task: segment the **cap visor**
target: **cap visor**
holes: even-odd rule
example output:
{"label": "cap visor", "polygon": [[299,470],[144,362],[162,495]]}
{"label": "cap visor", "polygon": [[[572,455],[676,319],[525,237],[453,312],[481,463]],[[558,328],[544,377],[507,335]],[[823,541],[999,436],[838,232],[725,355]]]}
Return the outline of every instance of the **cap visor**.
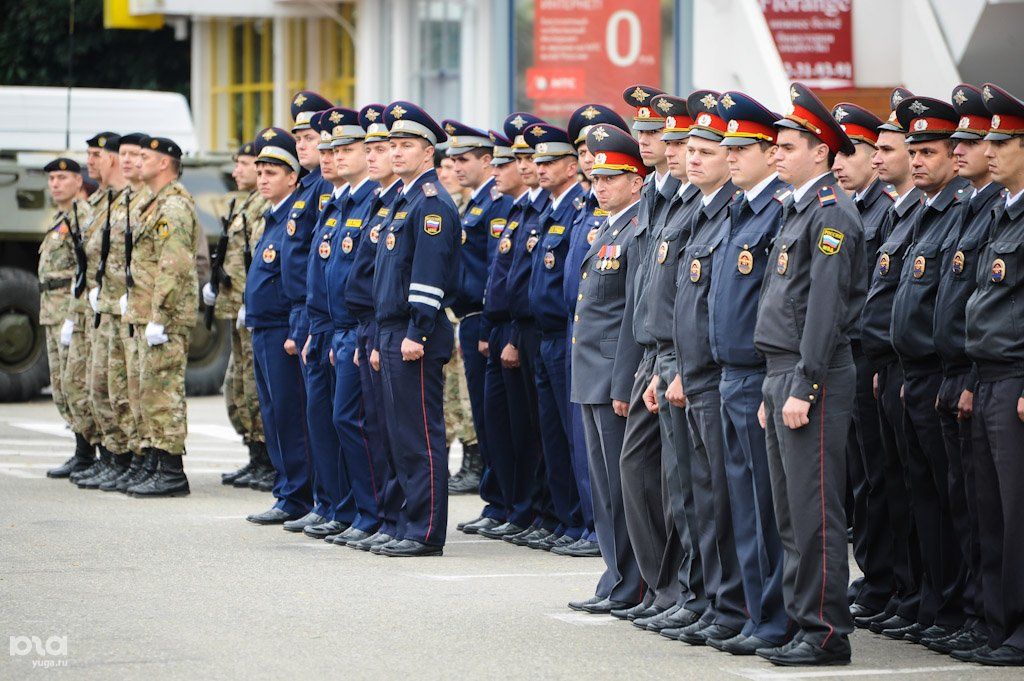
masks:
{"label": "cap visor", "polygon": [[640,131],[651,131],[662,130],[664,127],[664,120],[660,121],[634,121],[631,126],[633,130]]}
{"label": "cap visor", "polygon": [[[748,146],[756,143],[760,141],[768,142],[768,140],[761,140],[757,138],[743,137],[724,137],[721,142],[721,146]],[[772,145],[772,142],[768,143]]]}

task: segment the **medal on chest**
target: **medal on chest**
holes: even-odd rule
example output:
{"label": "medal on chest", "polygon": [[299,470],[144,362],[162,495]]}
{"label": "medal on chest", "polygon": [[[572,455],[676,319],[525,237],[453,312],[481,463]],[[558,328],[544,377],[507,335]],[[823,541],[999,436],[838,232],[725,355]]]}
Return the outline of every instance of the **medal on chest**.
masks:
{"label": "medal on chest", "polygon": [[785,275],[788,269],[789,259],[788,253],[785,251],[781,251],[777,258],[776,269],[777,275]]}
{"label": "medal on chest", "polygon": [[507,237],[503,237],[499,243],[499,253],[503,254],[507,254],[511,248],[511,240]]}
{"label": "medal on chest", "polygon": [[888,253],[882,253],[879,257],[878,265],[878,269],[879,275],[883,276],[887,275],[890,269],[890,257]]}
{"label": "medal on chest", "polygon": [[659,245],[657,256],[657,261],[659,264],[663,264],[666,262],[669,249],[669,241],[662,241]]}
{"label": "medal on chest", "polygon": [[318,253],[321,258],[325,260],[328,259],[331,253],[331,245],[328,234],[325,234],[323,239],[318,249]]}
{"label": "medal on chest", "polygon": [[554,268],[556,263],[555,255],[553,251],[549,251],[545,253],[543,260],[545,267],[550,270]]}
{"label": "medal on chest", "polygon": [[598,231],[599,231],[597,227],[593,227],[595,228],[590,229],[588,233],[586,238],[588,244],[592,245],[596,238]]}
{"label": "medal on chest", "polygon": [[1005,279],[1006,269],[1004,259],[998,258],[993,261],[991,272],[991,281],[994,283],[1000,283]]}
{"label": "medal on chest", "polygon": [[286,225],[286,231],[289,236],[294,236],[296,229],[296,223],[294,219],[289,219]]}
{"label": "medal on chest", "polygon": [[385,242],[386,249],[390,251],[394,249],[397,241],[395,234],[391,232],[389,232],[386,237]]}
{"label": "medal on chest", "polygon": [[700,280],[701,276],[702,268],[700,261],[697,259],[693,259],[690,265],[690,280],[692,283],[696,283]]}
{"label": "medal on chest", "polygon": [[351,236],[345,236],[341,243],[341,248],[343,253],[348,254],[352,252],[354,244],[353,240]]}
{"label": "medal on chest", "polygon": [[958,275],[963,272],[965,263],[965,254],[959,250],[954,255],[951,267],[954,274]]}
{"label": "medal on chest", "polygon": [[380,226],[375,226],[369,231],[369,236],[371,243],[376,244],[379,242]]}
{"label": "medal on chest", "polygon": [[273,263],[276,259],[276,251],[273,244],[269,244],[264,250],[262,254],[262,258],[264,262],[268,264]]}
{"label": "medal on chest", "polygon": [[462,244],[466,243],[468,238],[468,234],[466,230],[464,229],[463,228],[461,236],[461,240]]}
{"label": "medal on chest", "polygon": [[737,263],[737,269],[740,274],[749,275],[752,271],[754,262],[753,253],[745,246],[738,256]]}
{"label": "medal on chest", "polygon": [[531,254],[539,240],[539,238],[535,232],[531,233],[526,242],[526,251]]}
{"label": "medal on chest", "polygon": [[914,259],[912,270],[913,277],[919,279],[924,276],[926,268],[926,260],[923,255],[919,255]]}

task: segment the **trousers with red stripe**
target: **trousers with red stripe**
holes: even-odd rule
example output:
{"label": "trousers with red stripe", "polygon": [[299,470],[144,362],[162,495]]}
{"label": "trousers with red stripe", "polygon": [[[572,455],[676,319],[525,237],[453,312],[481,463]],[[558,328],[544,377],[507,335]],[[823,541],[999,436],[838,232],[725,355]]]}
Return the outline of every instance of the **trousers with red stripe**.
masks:
{"label": "trousers with red stripe", "polygon": [[448,476],[448,457],[443,406],[443,366],[450,360],[454,345],[453,328],[444,315],[439,315],[433,332],[424,345],[424,356],[415,362],[402,359],[401,345],[407,331],[407,324],[403,323],[398,327],[382,326],[379,333],[381,370],[383,386],[383,409],[395,462],[397,478],[406,501],[399,518],[397,537],[435,546],[443,546],[445,542],[448,508],[447,480]]}
{"label": "trousers with red stripe", "polygon": [[797,636],[811,644],[825,648],[854,629],[847,599],[849,573],[845,508],[846,468],[846,442],[852,416],[855,390],[855,367],[848,350],[838,352],[824,380],[820,399],[811,405],[808,424],[793,430],[783,423],[782,408],[791,393],[793,375],[792,364],[787,362],[775,367],[770,358],[763,393],[767,424],[766,439],[776,517],[784,550],[783,593],[788,615],[795,625]]}

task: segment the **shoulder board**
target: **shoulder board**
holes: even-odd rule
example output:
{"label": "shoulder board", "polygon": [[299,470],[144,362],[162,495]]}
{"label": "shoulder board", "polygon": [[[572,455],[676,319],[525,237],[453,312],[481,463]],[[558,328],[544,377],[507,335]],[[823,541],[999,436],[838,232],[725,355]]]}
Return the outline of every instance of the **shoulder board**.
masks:
{"label": "shoulder board", "polygon": [[436,186],[432,183],[428,182],[423,184],[422,189],[424,195],[429,197],[433,197],[439,195]]}
{"label": "shoulder board", "polygon": [[1010,195],[1009,194],[1009,189],[1004,187],[1004,188],[1000,190],[999,195],[1001,198],[1005,198]]}
{"label": "shoulder board", "polygon": [[496,187],[492,187],[490,191],[491,200],[496,201],[501,198],[502,194]]}
{"label": "shoulder board", "polygon": [[883,188],[883,194],[887,196],[895,202],[900,197],[894,186],[890,185],[885,185]]}
{"label": "shoulder board", "polygon": [[777,191],[773,197],[777,201],[780,203],[784,203],[786,199],[792,195],[793,190],[788,188],[784,188]]}
{"label": "shoulder board", "polygon": [[958,202],[970,197],[965,188],[962,188],[956,191],[955,200]]}
{"label": "shoulder board", "polygon": [[375,196],[379,196],[381,192],[382,191],[380,187],[377,187],[372,190],[373,195]]}
{"label": "shoulder board", "polygon": [[549,228],[548,233],[554,235],[559,235],[565,233],[565,227],[562,225],[554,225]]}
{"label": "shoulder board", "polygon": [[817,192],[819,203],[823,208],[834,204],[838,201],[834,189],[831,187],[824,187]]}
{"label": "shoulder board", "polygon": [[298,200],[293,203],[292,209],[304,209],[306,204],[304,200]]}
{"label": "shoulder board", "polygon": [[585,202],[582,197],[576,197],[573,201],[573,205],[576,210],[580,210],[584,206]]}

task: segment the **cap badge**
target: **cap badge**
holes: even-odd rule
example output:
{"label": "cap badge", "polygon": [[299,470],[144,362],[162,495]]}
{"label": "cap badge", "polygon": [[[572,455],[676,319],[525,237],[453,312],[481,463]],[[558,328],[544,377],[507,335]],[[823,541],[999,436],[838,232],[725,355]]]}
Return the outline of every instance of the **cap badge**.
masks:
{"label": "cap badge", "polygon": [[511,123],[517,130],[521,130],[527,122],[521,115],[517,115],[516,118],[512,119]]}
{"label": "cap badge", "polygon": [[306,96],[301,93],[298,93],[292,102],[297,106],[302,106],[307,100]]}
{"label": "cap badge", "polygon": [[638,86],[631,92],[630,97],[638,102],[643,103],[650,95],[644,90]]}
{"label": "cap badge", "polygon": [[1000,126],[1001,120],[999,115],[993,115],[991,122],[992,129],[998,129]]}
{"label": "cap badge", "polygon": [[380,114],[376,109],[370,109],[365,112],[365,117],[372,122],[376,121]]}
{"label": "cap badge", "polygon": [[795,100],[799,98],[799,94],[795,86],[791,86],[790,93],[791,100],[795,101]]}
{"label": "cap badge", "polygon": [[396,105],[391,112],[392,116],[396,119],[399,119],[408,112],[400,105]]}
{"label": "cap badge", "polygon": [[605,164],[607,160],[606,154],[602,152],[597,154],[594,159],[596,164]]}
{"label": "cap badge", "polygon": [[545,135],[546,131],[541,127],[537,126],[532,129],[532,134],[536,137],[541,137]]}
{"label": "cap badge", "polygon": [[263,132],[261,136],[264,140],[268,141],[272,139],[276,136],[276,132],[272,129],[268,129]]}
{"label": "cap badge", "polygon": [[155,150],[156,149],[157,149],[159,145],[159,141],[157,139],[153,139],[150,143],[150,148]]}
{"label": "cap badge", "polygon": [[106,138],[102,136],[98,138],[98,144],[101,148],[105,146]]}
{"label": "cap badge", "polygon": [[959,122],[958,127],[963,128],[970,128],[970,120],[968,116],[963,116]]}
{"label": "cap badge", "polygon": [[846,110],[841,107],[837,107],[835,111],[833,112],[833,116],[837,122],[841,122],[841,121],[850,114]]}
{"label": "cap badge", "polygon": [[59,169],[63,171],[63,170],[67,170],[67,165],[66,161],[62,160],[61,160],[58,165]]}
{"label": "cap badge", "polygon": [[919,119],[914,121],[913,128],[916,131],[923,131],[927,129],[928,125],[928,121],[925,119]]}
{"label": "cap badge", "polygon": [[711,125],[712,120],[710,115],[706,113],[703,113],[698,116],[697,123],[698,125],[707,127]]}
{"label": "cap badge", "polygon": [[599,127],[591,132],[595,140],[599,142],[610,136],[603,127]]}
{"label": "cap badge", "polygon": [[962,89],[958,89],[954,95],[953,99],[958,105],[962,105],[966,102],[968,98],[964,93]]}
{"label": "cap badge", "polygon": [[902,92],[896,90],[892,95],[891,100],[891,104],[893,109],[897,108],[904,98]]}
{"label": "cap badge", "polygon": [[735,103],[730,94],[726,93],[722,98],[719,103],[727,110],[736,104]]}
{"label": "cap badge", "polygon": [[674,116],[670,116],[666,118],[665,127],[668,129],[674,129],[676,126],[676,120]]}
{"label": "cap badge", "polygon": [[444,128],[445,132],[450,135],[454,134],[455,133],[455,129],[453,125],[451,123],[447,123]]}
{"label": "cap badge", "polygon": [[738,120],[734,119],[729,121],[727,128],[728,132],[736,132],[739,128],[739,124]]}
{"label": "cap badge", "polygon": [[672,104],[666,99],[660,99],[656,106],[666,113],[672,108]]}
{"label": "cap badge", "polygon": [[989,86],[986,85],[983,89],[982,94],[983,94],[983,98],[986,102],[993,98],[993,95],[991,91]]}
{"label": "cap badge", "polygon": [[700,101],[709,110],[717,106],[717,99],[711,93],[707,93]]}
{"label": "cap badge", "polygon": [[637,114],[637,118],[642,119],[647,119],[651,117],[651,113],[649,107],[640,107]]}
{"label": "cap badge", "polygon": [[592,120],[600,114],[598,110],[591,105],[590,105],[579,114],[588,120]]}
{"label": "cap badge", "polygon": [[547,153],[547,143],[540,143],[536,145],[535,150],[538,154],[543,154]]}
{"label": "cap badge", "polygon": [[342,118],[341,114],[337,111],[333,111],[329,117],[329,121],[336,124],[336,123],[340,122]]}
{"label": "cap badge", "polygon": [[928,107],[918,100],[913,102],[909,107],[912,112],[919,115],[928,110]]}

